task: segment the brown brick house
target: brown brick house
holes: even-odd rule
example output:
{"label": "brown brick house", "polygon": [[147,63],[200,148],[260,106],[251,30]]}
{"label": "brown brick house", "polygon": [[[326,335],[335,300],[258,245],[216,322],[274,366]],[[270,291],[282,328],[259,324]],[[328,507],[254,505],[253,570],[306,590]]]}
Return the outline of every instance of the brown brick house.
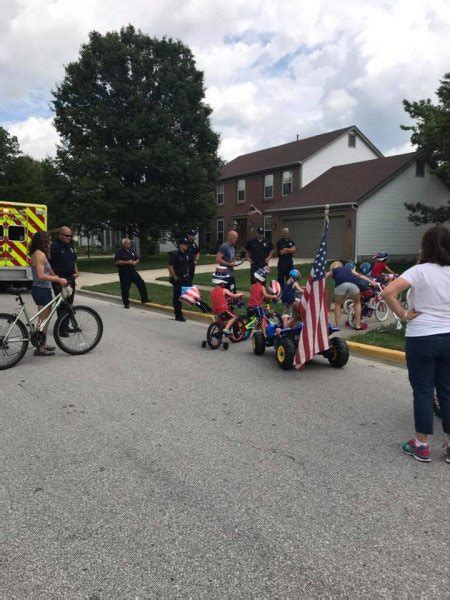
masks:
{"label": "brown brick house", "polygon": [[[229,228],[239,232],[238,249],[244,246],[252,227],[264,227],[266,236],[275,241],[280,237],[282,227],[288,226],[297,246],[297,257],[308,258],[314,256],[320,238],[325,204],[330,204],[329,257],[348,259],[374,252],[380,247],[396,255],[406,256],[417,246],[421,228],[415,228],[408,221],[404,201],[415,202],[425,194],[430,196],[429,204],[444,202],[448,189],[425,169],[416,169],[416,164],[420,157],[413,153],[387,158],[354,126],[353,126],[240,156],[226,164],[221,171],[216,190],[217,214],[206,231],[202,231],[200,240],[203,245],[216,246],[222,242]],[[387,235],[400,219],[403,236]],[[248,216],[252,205],[261,211],[262,215]],[[400,177],[400,185],[390,183],[408,169],[409,175]],[[389,196],[394,188],[399,190],[393,197]]]}

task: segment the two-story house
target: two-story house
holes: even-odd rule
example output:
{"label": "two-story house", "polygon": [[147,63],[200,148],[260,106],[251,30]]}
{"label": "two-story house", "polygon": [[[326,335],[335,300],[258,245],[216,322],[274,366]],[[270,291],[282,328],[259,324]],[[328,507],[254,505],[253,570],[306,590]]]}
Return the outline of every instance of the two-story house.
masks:
{"label": "two-story house", "polygon": [[[322,230],[324,205],[330,204],[329,257],[346,259],[367,256],[381,248],[397,256],[416,255],[423,227],[417,228],[409,222],[405,202],[425,201],[429,204],[439,205],[447,202],[449,192],[447,187],[429,171],[419,155],[411,153],[394,157],[385,157],[356,126],[346,128],[240,156],[226,164],[221,170],[216,192],[217,214],[207,230],[203,232],[201,242],[210,246],[221,244],[229,228],[239,232],[239,247],[244,246],[251,228],[263,226],[267,237],[277,240],[284,226],[288,226],[296,243],[299,257],[310,258],[315,254]],[[249,215],[249,209],[253,205],[263,214]]]}

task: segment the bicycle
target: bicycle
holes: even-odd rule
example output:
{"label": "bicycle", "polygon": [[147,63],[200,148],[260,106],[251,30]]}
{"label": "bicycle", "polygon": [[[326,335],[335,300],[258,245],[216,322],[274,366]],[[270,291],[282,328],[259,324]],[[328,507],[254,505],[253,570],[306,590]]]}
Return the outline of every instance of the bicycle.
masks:
{"label": "bicycle", "polygon": [[[0,370],[4,370],[15,366],[25,355],[30,343],[37,349],[45,344],[46,338],[45,328],[57,310],[62,304],[66,305],[67,312],[57,318],[53,331],[55,341],[59,348],[67,354],[76,355],[86,354],[95,348],[100,341],[103,333],[103,322],[97,312],[90,307],[69,305],[66,300],[71,294],[71,287],[66,287],[44,307],[33,316],[29,316],[24,302],[21,295],[29,290],[25,288],[9,288],[9,293],[16,296],[16,300],[20,306],[20,310],[15,314],[0,313]],[[51,310],[48,317],[41,322],[39,315],[51,306]],[[22,314],[25,318],[26,324],[21,319]],[[67,332],[67,337],[60,334]]]}
{"label": "bicycle", "polygon": [[282,319],[280,315],[275,311],[270,311],[270,304],[266,304],[265,309],[265,315],[261,318],[258,314],[254,314],[249,318],[244,316],[243,318],[245,325],[245,331],[243,339],[246,340],[251,336],[253,330],[257,330],[261,328],[262,319],[266,319],[266,324],[268,323],[272,324],[276,327],[282,327]]}

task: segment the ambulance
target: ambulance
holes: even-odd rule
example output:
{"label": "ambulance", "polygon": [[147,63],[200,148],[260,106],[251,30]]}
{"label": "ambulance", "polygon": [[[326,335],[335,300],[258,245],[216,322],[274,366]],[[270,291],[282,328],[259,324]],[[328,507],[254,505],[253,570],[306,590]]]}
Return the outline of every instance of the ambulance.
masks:
{"label": "ambulance", "polygon": [[6,287],[11,284],[25,285],[32,280],[29,251],[32,237],[37,231],[47,231],[47,209],[46,205],[10,202],[0,200],[0,287]]}

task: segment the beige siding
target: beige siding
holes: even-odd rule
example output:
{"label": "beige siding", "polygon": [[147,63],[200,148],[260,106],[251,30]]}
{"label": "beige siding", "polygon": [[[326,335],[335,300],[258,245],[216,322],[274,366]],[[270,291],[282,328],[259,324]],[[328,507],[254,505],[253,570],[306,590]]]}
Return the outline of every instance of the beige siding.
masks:
{"label": "beige siding", "polygon": [[302,178],[301,185],[303,187],[332,167],[345,164],[363,161],[378,158],[377,154],[357,135],[356,138],[356,148],[348,147],[348,133],[345,134],[314,155],[303,163],[302,170]]}
{"label": "beige siding", "polygon": [[417,227],[407,220],[409,213],[404,206],[405,202],[411,203],[420,202],[435,207],[447,203],[450,197],[450,193],[447,187],[434,175],[426,171],[425,177],[415,177],[416,167],[414,162],[413,164],[361,204],[358,210],[356,241],[358,256],[365,256],[370,255],[379,250],[386,251],[394,255],[417,255],[419,250],[421,237],[427,226],[421,226]]}

